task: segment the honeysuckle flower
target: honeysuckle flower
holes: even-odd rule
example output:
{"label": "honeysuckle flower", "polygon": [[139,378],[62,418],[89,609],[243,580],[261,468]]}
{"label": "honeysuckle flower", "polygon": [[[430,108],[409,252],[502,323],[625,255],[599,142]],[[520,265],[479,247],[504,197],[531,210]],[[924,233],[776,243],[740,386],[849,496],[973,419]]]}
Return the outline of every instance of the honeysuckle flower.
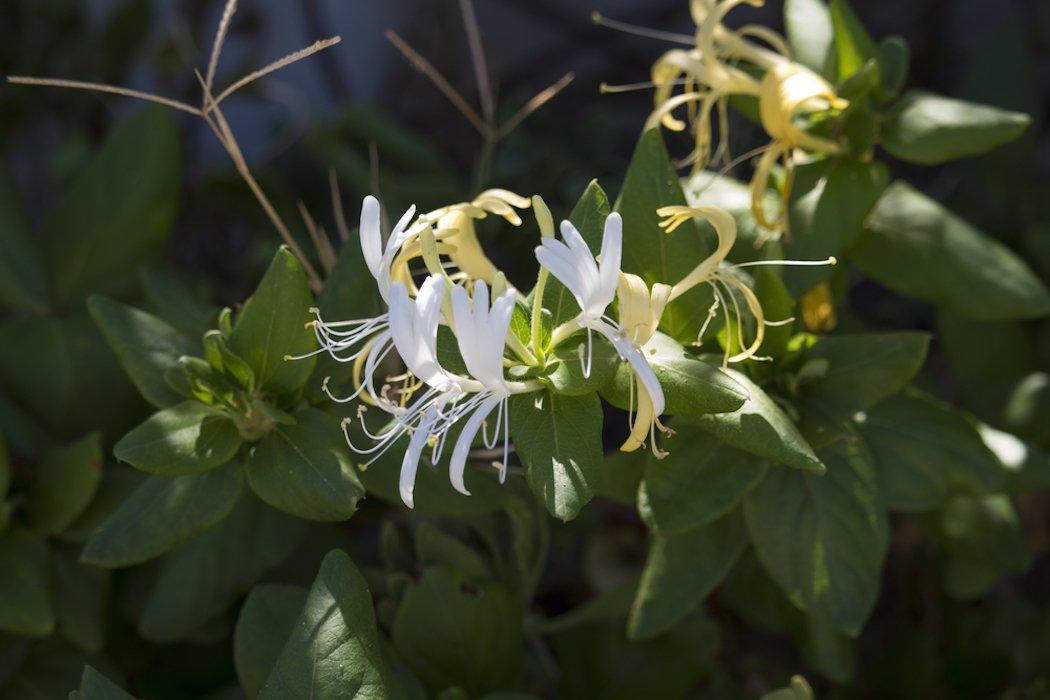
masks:
{"label": "honeysuckle flower", "polygon": [[434,224],[447,256],[460,273],[451,275],[453,279],[463,278],[483,281],[491,285],[500,271],[485,254],[476,235],[475,221],[486,218],[490,214],[500,216],[514,226],[521,226],[522,221],[516,210],[531,207],[531,200],[504,189],[490,189],[481,193],[472,201],[450,205],[427,213],[420,218]]}
{"label": "honeysuckle flower", "polygon": [[[343,424],[347,440],[354,452],[371,457],[366,466],[382,456],[404,436],[410,436],[400,470],[399,493],[406,506],[413,507],[415,479],[422,454],[428,446],[432,448],[431,462],[439,461],[449,430],[465,418],[465,423],[453,449],[449,467],[449,480],[457,491],[470,496],[463,479],[469,451],[480,430],[485,447],[494,449],[503,431],[503,460],[498,465],[501,481],[505,480],[509,450],[509,396],[539,389],[537,382],[508,382],[503,375],[503,360],[510,321],[518,293],[508,288],[490,306],[488,285],[481,281],[475,282],[473,301],[462,286],[452,286],[450,306],[445,304],[447,282],[442,274],[428,276],[413,300],[406,285],[394,281],[389,290],[389,328],[377,342],[381,347],[380,357],[394,349],[406,367],[405,385],[393,395],[388,384],[377,394],[373,388],[376,364],[370,364],[363,379],[377,405],[392,417],[391,423],[376,433],[369,430],[363,420],[363,407],[358,413],[362,429],[374,444],[361,448],[350,438],[348,417]],[[442,366],[437,355],[437,329],[442,320],[443,308],[451,308],[459,349],[470,376],[457,375]],[[496,425],[490,436],[485,420],[496,410]]]}
{"label": "honeysuckle flower", "polygon": [[[837,142],[810,134],[798,126],[797,119],[800,115],[832,109],[844,109],[849,103],[837,96],[831,86],[821,77],[796,63],[781,63],[771,67],[763,78],[759,95],[760,118],[764,128],[772,139],[758,162],[750,186],[753,213],[757,222],[765,229],[772,232],[787,231],[787,213],[793,178],[793,164],[792,151],[796,149],[833,154],[842,152]],[[785,170],[785,182],[782,189],[779,210],[775,218],[769,219],[764,204],[764,197],[768,187],[771,169],[781,159]]]}
{"label": "honeysuckle flower", "polygon": [[490,305],[488,288],[484,281],[477,281],[474,285],[472,301],[463,287],[454,287],[452,291],[452,306],[459,351],[472,378],[482,386],[471,398],[458,407],[455,415],[461,416],[470,415],[454,447],[449,468],[451,483],[460,493],[470,495],[464,484],[463,476],[468,452],[479,430],[493,410],[498,410],[495,427],[491,438],[484,436],[485,446],[491,449],[496,445],[501,426],[503,430],[503,458],[499,471],[501,484],[505,479],[509,449],[509,412],[508,401],[512,391],[503,375],[503,358],[509,326],[517,296],[513,289],[507,289]]}
{"label": "honeysuckle flower", "polygon": [[[732,343],[726,342],[723,357],[723,368],[730,363],[750,359],[766,359],[756,356],[765,335],[765,327],[791,323],[794,319],[771,321],[766,319],[760,302],[742,274],[743,268],[761,265],[804,266],[837,264],[834,257],[819,261],[770,260],[739,264],[726,263],[726,259],[736,241],[737,227],[734,219],[726,210],[712,206],[669,206],[657,210],[658,215],[666,218],[659,224],[669,234],[686,221],[694,217],[706,219],[715,230],[718,242],[716,250],[703,260],[684,278],[673,286],[666,301],[672,301],[698,285],[707,284],[713,291],[714,301],[697,335],[696,346],[701,344],[704,333],[721,307],[727,330],[735,327],[735,339],[742,346],[738,353],[731,353]],[[738,296],[742,298],[748,312],[755,322],[755,331],[752,341],[744,348],[744,316]]]}
{"label": "honeysuckle flower", "polygon": [[[370,376],[389,352],[389,314],[385,312],[371,318],[331,321],[323,319],[319,309],[312,308],[315,320],[307,324],[314,329],[320,349],[303,356],[289,359],[299,359],[326,352],[340,363],[355,362],[355,376],[359,377],[362,369]],[[414,206],[407,210],[394,227],[384,247],[382,241],[380,202],[374,196],[367,196],[363,199],[360,221],[360,243],[365,264],[376,281],[378,290],[384,302],[389,304],[391,290],[397,267],[396,259],[407,241],[418,234],[419,227],[408,227],[416,211]],[[344,402],[357,398],[367,386],[357,381],[357,389],[350,397],[338,398],[330,393],[326,379],[322,387],[332,400]]]}
{"label": "honeysuckle flower", "polygon": [[535,251],[537,261],[572,292],[582,312],[574,323],[588,331],[587,358],[584,368],[584,376],[590,375],[593,343],[592,331],[597,330],[604,333],[611,320],[606,320],[605,311],[615,298],[622,254],[622,219],[618,213],[612,213],[605,220],[602,244],[598,262],[593,257],[587,244],[570,221],[563,221],[560,228],[563,241],[544,236]]}
{"label": "honeysuckle flower", "polygon": [[[610,342],[622,360],[628,362],[639,387],[639,412],[645,401],[646,415],[652,417],[647,427],[659,422],[654,418],[663,412],[665,401],[663,391],[658,379],[641,351],[641,345],[649,339],[655,329],[648,326],[652,317],[651,305],[644,312],[638,302],[627,300],[628,314],[617,321],[604,313],[616,296],[624,277],[620,270],[622,251],[622,218],[614,212],[606,218],[599,257],[596,261],[584,239],[570,222],[564,221],[561,226],[562,241],[546,236],[536,251],[537,260],[571,292],[582,310],[578,316],[555,329],[552,334],[552,345],[556,345],[580,328],[588,330],[587,359],[584,365],[584,375],[589,375],[592,353],[592,332],[598,332]],[[659,456],[664,454],[657,448],[653,440],[653,452]],[[623,282],[629,289],[632,281]]]}
{"label": "honeysuckle flower", "polygon": [[[643,353],[645,346],[656,332],[664,309],[670,298],[672,286],[655,282],[651,290],[641,278],[633,274],[621,273],[617,291],[619,324],[629,341]],[[673,432],[658,420],[664,406],[655,404],[646,381],[648,373],[635,370],[632,379],[629,408],[631,432],[619,450],[627,452],[634,451],[643,446],[648,438],[653,454],[659,457],[666,456],[666,452],[656,447],[656,432]],[[634,387],[636,380],[639,384],[637,407],[635,411]]]}
{"label": "honeysuckle flower", "polygon": [[[757,25],[748,25],[735,30],[726,27],[723,21],[728,12],[742,4],[763,6],[764,0],[691,0],[690,9],[697,28],[690,47],[668,51],[655,62],[652,69],[655,107],[647,122],[647,129],[659,124],[670,130],[681,131],[691,125],[695,141],[694,149],[684,161],[692,165],[695,172],[718,160],[725,162],[727,170],[738,162],[729,160],[727,101],[731,95],[744,95],[758,99],[762,125],[770,137],[770,143],[744,156],[761,155],[751,182],[752,205],[756,219],[766,233],[758,240],[759,245],[772,235],[787,232],[787,206],[792,184],[794,151],[798,150],[823,153],[841,153],[841,146],[835,141],[810,134],[799,125],[799,117],[813,112],[844,109],[848,103],[836,95],[833,88],[819,75],[792,60],[786,41],[776,32]],[[763,205],[772,167],[779,161],[784,164],[785,174],[781,205],[776,215],[770,215]],[[712,149],[713,124],[717,114],[719,142],[717,149]],[[688,111],[688,120],[677,119],[673,112],[684,106]]]}

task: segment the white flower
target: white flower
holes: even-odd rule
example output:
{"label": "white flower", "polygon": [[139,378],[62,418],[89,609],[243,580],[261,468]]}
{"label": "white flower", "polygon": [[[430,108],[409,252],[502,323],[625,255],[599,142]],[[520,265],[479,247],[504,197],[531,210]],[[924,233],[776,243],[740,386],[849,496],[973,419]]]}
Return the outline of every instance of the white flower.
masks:
{"label": "white flower", "polygon": [[[564,243],[545,237],[540,247],[536,248],[536,259],[573,294],[582,311],[575,324],[588,330],[588,359],[584,369],[585,375],[589,375],[591,362],[591,331],[597,331],[608,339],[622,359],[628,362],[652,405],[652,409],[657,416],[663,412],[665,401],[660,383],[632,336],[631,329],[605,315],[605,311],[616,295],[621,274],[620,265],[622,254],[622,218],[615,213],[608,215],[605,223],[599,261],[594,259],[585,241],[571,223],[564,221],[561,227]],[[557,344],[560,335],[571,332],[571,324],[565,324],[554,331],[552,344]]]}
{"label": "white flower", "polygon": [[[379,396],[369,389],[378,406],[394,417],[393,423],[377,433],[370,432],[361,419],[363,431],[375,443],[370,447],[358,448],[346,433],[349,446],[358,454],[374,455],[368,464],[380,457],[408,432],[412,435],[402,463],[399,492],[406,505],[413,506],[413,489],[419,457],[444,415],[445,406],[459,398],[469,382],[446,371],[437,359],[436,338],[445,291],[445,280],[439,276],[431,276],[422,284],[416,299],[411,299],[405,286],[400,283],[392,283],[388,295],[390,306],[388,330],[381,333],[376,342],[377,354],[383,358],[394,347],[409,370],[427,389],[407,407],[387,396],[386,387]],[[372,374],[367,374],[363,386],[372,386]],[[345,434],[349,419],[343,423]]]}
{"label": "white flower", "polygon": [[[378,402],[371,378],[390,350],[389,313],[383,313],[371,318],[325,322],[318,309],[313,308],[316,320],[312,323],[320,348],[304,357],[327,351],[337,362],[355,362],[355,376],[360,376],[362,370],[367,380],[359,382],[356,390],[348,397],[337,397],[330,392],[326,378],[323,389],[332,400],[342,403],[352,401],[367,391],[372,403]],[[384,249],[382,243],[380,204],[374,196],[366,196],[363,201],[360,222],[360,243],[366,266],[376,280],[379,293],[386,304],[390,303],[393,276],[392,269],[401,249],[418,231],[418,226],[410,230],[409,225],[415,213],[415,207],[410,207],[393,228]]]}
{"label": "white flower", "polygon": [[614,322],[605,316],[605,311],[615,298],[622,254],[622,219],[618,213],[613,213],[606,218],[601,249],[598,262],[594,259],[587,244],[571,222],[563,221],[560,228],[564,242],[545,236],[535,251],[537,260],[573,294],[582,311],[578,319],[579,326],[588,330],[587,359],[583,366],[584,376],[590,376],[593,347],[592,331],[597,330],[605,334],[605,327]]}
{"label": "white flower", "polygon": [[391,267],[396,256],[402,246],[411,236],[408,226],[415,213],[415,205],[411,206],[396,224],[388,238],[385,250],[382,249],[381,214],[379,201],[370,195],[363,199],[360,226],[361,246],[366,265],[377,282],[382,298],[389,303],[388,297],[391,286]]}
{"label": "white flower", "polygon": [[491,441],[485,434],[485,444],[490,450],[496,445],[501,425],[504,433],[504,448],[500,476],[501,483],[505,480],[509,447],[509,418],[508,401],[512,391],[503,376],[503,358],[507,335],[516,299],[516,292],[512,289],[507,290],[489,306],[489,289],[482,280],[474,284],[474,297],[472,303],[463,287],[454,287],[452,291],[452,308],[458,346],[469,373],[483,388],[455,411],[459,417],[473,411],[464,427],[454,448],[450,464],[450,479],[457,490],[469,496],[463,480],[467,455],[479,429],[492,411],[498,408],[496,424]]}
{"label": "white flower", "polygon": [[[379,407],[393,416],[393,422],[378,433],[372,433],[361,423],[374,445],[360,450],[346,435],[352,449],[377,459],[407,433],[411,436],[402,461],[398,491],[406,505],[414,507],[413,490],[419,461],[426,446],[432,446],[431,462],[439,461],[449,429],[463,419],[467,419],[453,449],[449,469],[449,478],[454,488],[465,495],[470,495],[463,481],[469,451],[480,430],[487,448],[494,449],[503,430],[504,451],[500,474],[501,481],[505,479],[509,449],[508,398],[517,390],[535,389],[530,385],[512,385],[503,378],[503,356],[517,292],[509,289],[490,305],[488,286],[483,282],[475,282],[473,302],[463,287],[452,287],[451,306],[460,351],[471,377],[463,377],[450,372],[441,365],[437,355],[437,332],[441,317],[446,285],[443,277],[433,274],[422,284],[415,299],[410,298],[406,286],[394,281],[389,291],[389,330],[382,334],[377,344],[381,357],[394,348],[410,373],[427,388],[407,406],[387,396],[385,388],[377,398]],[[495,409],[497,414],[495,427],[490,437],[485,422]],[[364,382],[370,386],[372,381],[369,375]]]}
{"label": "white flower", "polygon": [[536,252],[537,260],[568,288],[576,299],[582,311],[581,325],[602,319],[606,308],[615,298],[622,254],[622,220],[619,214],[613,213],[606,218],[599,262],[594,259],[587,244],[571,222],[563,221],[560,228],[564,243],[552,237],[544,237]]}

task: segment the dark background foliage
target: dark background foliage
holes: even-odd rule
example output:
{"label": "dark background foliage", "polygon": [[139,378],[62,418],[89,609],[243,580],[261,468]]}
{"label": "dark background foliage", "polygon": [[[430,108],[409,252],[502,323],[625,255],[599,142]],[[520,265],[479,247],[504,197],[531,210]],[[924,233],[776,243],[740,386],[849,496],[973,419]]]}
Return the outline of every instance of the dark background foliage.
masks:
{"label": "dark background foliage", "polygon": [[[252,166],[290,221],[299,198],[325,223],[330,223],[326,169],[336,167],[351,214],[375,181],[393,211],[416,202],[423,210],[468,198],[484,184],[543,195],[561,218],[592,177],[615,193],[651,103],[647,92],[599,96],[598,84],[641,81],[666,45],[593,25],[590,11],[641,25],[688,33],[692,26],[684,0],[477,0],[477,12],[501,115],[510,115],[536,92],[573,70],[575,82],[499,144],[488,180],[479,183],[479,136],[423,75],[412,69],[382,35],[391,27],[428,58],[472,102],[478,99],[465,35],[456,0],[375,2],[336,0],[244,0],[219,75],[233,78],[324,35],[342,34],[341,46],[272,77],[232,100],[227,113]],[[909,85],[1030,113],[1034,124],[1020,141],[987,157],[930,168],[891,162],[895,177],[902,177],[1020,252],[1045,279],[1050,273],[1050,133],[1050,3],[1033,0],[856,0],[854,8],[874,36],[902,35],[913,50]],[[1035,561],[1024,576],[1004,579],[979,601],[956,602],[937,593],[937,551],[915,518],[898,516],[879,603],[861,641],[855,693],[860,697],[915,697],[931,689],[946,696],[991,697],[1050,664],[1050,503],[1039,493],[1020,497],[1018,508]],[[191,68],[203,66],[221,3],[204,0],[112,0],[104,2],[5,0],[0,11],[0,73],[58,76],[128,85],[195,102],[198,92]],[[985,324],[953,319],[923,303],[906,300],[854,274],[843,321],[881,329],[939,329],[921,384],[990,422],[1048,447],[1045,409],[1031,417],[1010,410],[1017,385],[1050,371],[1050,327],[1047,323]],[[215,302],[233,306],[253,289],[274,249],[276,236],[206,128],[180,115],[184,167],[182,197],[166,259]],[[2,85],[0,89],[0,150],[33,220],[39,219],[119,117],[140,107],[122,98]],[[570,530],[554,527],[551,557],[537,599],[548,616],[567,611],[586,599],[594,586],[607,586],[644,556],[644,530],[632,508],[603,501]],[[724,633],[719,661],[741,678],[797,671],[801,664],[790,644],[747,625],[717,598],[708,607]],[[531,277],[530,238],[495,226],[487,233],[494,259],[516,280]],[[193,654],[182,660],[158,653],[159,664],[178,664],[189,693],[216,685],[224,675]],[[781,3],[772,1],[763,9],[741,8],[731,19],[780,27]],[[758,144],[752,126],[733,120],[733,153]],[[350,523],[366,549],[379,528],[367,511]],[[996,340],[1016,331],[1023,348],[999,352]],[[301,577],[310,581],[317,561],[304,554],[310,570]],[[128,657],[150,656],[150,650],[126,649]]]}

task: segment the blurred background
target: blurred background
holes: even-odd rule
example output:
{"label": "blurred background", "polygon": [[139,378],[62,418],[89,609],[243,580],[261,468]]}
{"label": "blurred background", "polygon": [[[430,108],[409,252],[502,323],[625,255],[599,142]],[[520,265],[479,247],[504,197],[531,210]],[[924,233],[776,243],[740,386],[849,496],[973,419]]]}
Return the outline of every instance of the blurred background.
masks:
{"label": "blurred background", "polygon": [[[642,26],[689,34],[692,26],[685,0],[530,0],[482,0],[475,5],[499,118],[506,119],[540,91],[571,71],[576,79],[498,144],[486,182],[477,180],[481,137],[425,75],[415,70],[383,35],[391,28],[424,57],[480,112],[479,97],[459,4],[456,0],[399,0],[383,3],[342,0],[254,0],[242,2],[219,71],[221,85],[319,38],[341,34],[341,45],[279,72],[234,97],[224,108],[250,164],[286,202],[302,198],[317,216],[328,214],[326,168],[336,167],[352,213],[371,182],[369,145],[374,143],[380,184],[389,206],[430,208],[467,198],[485,185],[544,195],[554,206],[571,204],[592,177],[614,193],[651,104],[649,91],[600,96],[599,85],[647,80],[650,64],[671,45],[594,25],[591,12]],[[909,168],[898,172],[939,199],[977,203],[964,194],[974,187],[1006,190],[1017,182],[1029,193],[1045,187],[1050,147],[1042,126],[1050,73],[1050,3],[1036,1],[859,0],[855,9],[876,39],[894,33],[907,39],[913,54],[910,85],[1026,111],[1037,119],[1027,138],[999,158],[1011,162],[1009,181],[987,177],[987,167]],[[192,70],[204,66],[223,3],[210,0],[5,0],[0,15],[0,72],[65,77],[125,85],[196,103],[200,92]],[[225,153],[203,125],[183,114],[184,194],[170,253],[176,265],[196,270],[217,286],[223,301],[239,300],[273,240],[247,190],[238,184]],[[117,117],[141,106],[131,100],[80,93],[5,86],[0,92],[0,138],[7,162],[33,215],[38,215]],[[997,209],[970,207],[979,224],[1019,239],[1018,220],[1024,208],[1003,196]],[[782,2],[770,2],[763,8],[741,7],[730,14],[730,23],[759,23],[782,30]],[[756,135],[743,121],[732,128],[735,154],[745,151]]]}
{"label": "blurred background", "polygon": [[[497,144],[488,160],[477,130],[385,37],[391,28],[444,75],[477,111],[483,110],[458,0],[242,0],[219,70],[219,86],[325,36],[342,35],[342,44],[256,83],[223,106],[251,167],[288,222],[296,221],[299,199],[328,230],[333,230],[327,169],[337,171],[350,221],[357,217],[359,198],[377,188],[393,214],[414,203],[424,210],[467,199],[488,186],[543,196],[560,219],[593,177],[614,194],[652,102],[648,91],[600,95],[599,84],[643,82],[667,43],[595,26],[590,13],[646,27],[690,34],[693,28],[686,0],[476,0],[475,7],[495,101],[496,122],[510,118],[535,95],[571,72],[574,80]],[[908,85],[1027,112],[1034,123],[1023,139],[991,155],[930,169],[890,161],[894,176],[907,180],[1021,253],[1044,278],[1050,276],[1050,139],[1045,118],[1050,97],[1050,3],[1045,0],[854,0],[854,8],[875,38],[903,35],[913,52]],[[861,643],[860,675],[872,698],[891,686],[908,697],[906,679],[943,674],[952,697],[989,697],[1019,665],[1050,667],[1050,507],[1044,493],[1021,497],[1019,510],[1035,560],[1027,574],[1005,580],[977,601],[951,602],[930,592],[930,563],[938,554],[912,519],[900,519],[878,609]],[[192,69],[204,67],[223,3],[216,0],[4,0],[0,5],[0,73],[70,78],[129,86],[196,104],[200,91]],[[881,329],[937,330],[923,384],[996,426],[1050,448],[1050,429],[1037,418],[1050,414],[1050,323],[983,324],[951,317],[852,275],[844,321]],[[213,302],[232,306],[250,293],[279,240],[210,131],[192,116],[178,115],[183,165],[176,220],[163,260]],[[117,120],[142,106],[126,97],[0,85],[0,153],[35,228]],[[745,676],[750,665],[798,663],[785,641],[730,622],[715,600],[713,613],[730,627],[722,654]],[[482,231],[492,258],[524,287],[532,275],[531,236],[490,220]],[[639,557],[644,556],[644,533],[632,509],[611,506],[580,521],[607,539],[637,543]],[[573,587],[557,583],[580,545],[557,540],[545,602],[556,613],[575,604]],[[742,7],[730,15],[729,24],[760,23],[782,31],[782,2],[770,0],[765,8]],[[753,126],[734,118],[732,152],[741,154],[761,141]],[[743,180],[750,176],[746,162],[734,174]]]}

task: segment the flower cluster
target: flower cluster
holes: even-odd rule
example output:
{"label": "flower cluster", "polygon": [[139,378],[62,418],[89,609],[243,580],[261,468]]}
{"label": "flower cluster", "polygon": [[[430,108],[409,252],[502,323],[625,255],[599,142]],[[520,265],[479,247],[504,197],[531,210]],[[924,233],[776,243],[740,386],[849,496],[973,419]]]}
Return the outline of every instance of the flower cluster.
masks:
{"label": "flower cluster", "polygon": [[[757,99],[760,121],[771,142],[747,156],[761,154],[751,181],[752,210],[756,219],[768,235],[787,231],[787,203],[791,189],[795,151],[831,154],[841,153],[842,147],[835,139],[814,135],[798,124],[801,117],[819,112],[840,111],[848,106],[827,81],[806,67],[792,60],[786,40],[768,28],[749,24],[733,31],[723,23],[728,12],[743,3],[761,7],[765,0],[691,0],[690,9],[697,28],[689,48],[669,50],[652,67],[655,107],[648,121],[649,128],[660,124],[669,130],[682,131],[691,127],[696,145],[685,160],[698,170],[717,160],[729,163],[727,106],[730,96],[742,96]],[[772,215],[764,204],[771,173],[778,161],[784,169],[781,205]],[[685,106],[689,119],[680,121],[673,113]],[[718,121],[718,146],[713,148],[713,121]]]}
{"label": "flower cluster", "polygon": [[[587,342],[578,346],[583,377],[591,375],[595,335],[607,341],[631,371],[631,433],[620,449],[631,452],[647,444],[659,458],[666,454],[656,443],[657,434],[671,432],[659,421],[666,405],[663,389],[644,348],[654,337],[666,305],[697,285],[708,284],[716,297],[707,322],[722,308],[727,326],[735,322],[741,339],[743,308],[756,320],[755,340],[735,354],[725,351],[724,364],[756,357],[767,321],[756,297],[737,267],[724,262],[736,238],[736,223],[728,213],[715,207],[667,207],[659,210],[667,234],[693,216],[710,220],[720,240],[717,249],[677,284],[648,284],[638,276],[621,272],[623,222],[618,213],[607,216],[597,257],[570,221],[561,222],[561,240],[554,236],[553,219],[540,198],[530,200],[502,190],[488,190],[470,203],[451,205],[417,217],[413,207],[400,218],[383,244],[380,204],[374,197],[365,197],[361,210],[360,239],[364,260],[387,310],[376,317],[352,320],[325,320],[315,308],[312,326],[322,352],[342,363],[352,363],[354,390],[344,397],[334,393],[326,379],[322,388],[331,400],[341,403],[361,400],[356,419],[344,419],[343,430],[352,449],[372,462],[397,445],[404,449],[400,480],[400,497],[411,508],[417,465],[428,447],[432,464],[438,464],[453,426],[461,426],[449,459],[449,479],[456,490],[469,496],[464,476],[468,458],[478,435],[487,450],[496,450],[502,436],[502,460],[495,463],[502,482],[508,468],[511,396],[544,389],[539,380],[512,381],[504,375],[507,367],[543,370],[550,351],[583,331]],[[533,206],[542,236],[534,254],[541,267],[532,317],[534,324],[542,315],[542,290],[549,275],[557,280],[575,297],[580,313],[549,331],[549,341],[541,347],[535,327],[530,348],[509,327],[521,296],[482,252],[473,222],[492,213],[519,227],[522,222],[516,211]],[[450,330],[459,359],[454,371],[439,344],[441,326]],[[388,419],[378,430],[366,424],[364,403],[380,408]],[[417,287],[410,263],[421,258],[426,268]],[[398,369],[390,371],[394,355],[399,358]],[[362,435],[372,444],[362,445],[357,435]],[[708,323],[698,330],[698,342]]]}

